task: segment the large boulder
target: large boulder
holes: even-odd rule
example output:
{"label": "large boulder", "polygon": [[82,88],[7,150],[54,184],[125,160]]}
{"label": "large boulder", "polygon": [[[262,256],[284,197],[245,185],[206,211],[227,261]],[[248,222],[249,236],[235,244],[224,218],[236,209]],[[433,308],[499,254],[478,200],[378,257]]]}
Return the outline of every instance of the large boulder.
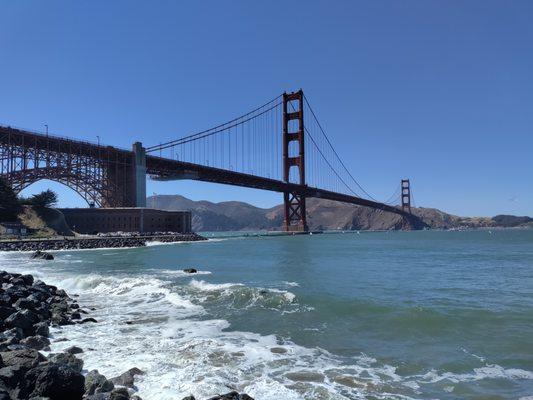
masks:
{"label": "large boulder", "polygon": [[30,256],[32,257],[30,258],[35,259],[50,260],[54,260],[54,258],[52,254],[46,252],[40,251],[42,250],[38,250]]}
{"label": "large boulder", "polygon": [[34,331],[34,324],[38,323],[39,319],[35,313],[29,310],[21,310],[12,314],[4,321],[5,325],[9,328],[21,328],[25,335],[32,335]]}
{"label": "large boulder", "polygon": [[47,338],[43,336],[38,335],[34,336],[30,336],[19,341],[20,344],[32,349],[38,350],[49,349],[50,340]]}
{"label": "large boulder", "polygon": [[0,356],[3,362],[4,366],[10,367],[11,366],[19,366],[27,370],[35,367],[41,362],[46,361],[45,357],[37,351],[33,349],[28,349],[24,349],[9,351],[0,353]]}
{"label": "large boulder", "polygon": [[19,365],[15,366],[7,366],[0,369],[0,382],[10,389],[14,389],[24,378],[24,376],[27,370],[23,367]]}
{"label": "large boulder", "polygon": [[86,375],[85,380],[85,394],[90,395],[94,394],[99,393],[109,392],[114,389],[113,383],[107,379],[104,375],[100,374],[97,370],[92,370]]}
{"label": "large boulder", "polygon": [[22,298],[18,300],[14,303],[14,307],[20,310],[24,310],[25,309],[29,310],[34,311],[40,306],[40,302],[32,298],[26,297],[27,298]]}
{"label": "large boulder", "polygon": [[34,279],[32,275],[27,274],[25,275],[21,275],[20,277],[27,286],[32,286],[34,282]]}
{"label": "large boulder", "polygon": [[47,397],[51,399],[81,400],[84,393],[84,383],[85,379],[81,373],[77,372],[65,365],[57,364],[49,364],[36,367],[26,374],[26,384],[34,387],[33,391],[30,398],[40,396]]}
{"label": "large boulder", "polygon": [[35,334],[47,337],[49,334],[49,327],[47,323],[45,322],[41,322],[34,325]]}
{"label": "large boulder", "polygon": [[30,295],[31,293],[29,289],[24,286],[16,285],[12,285],[5,288],[5,294],[6,294],[10,297],[10,301],[11,303],[15,303],[18,299],[24,298]]}
{"label": "large boulder", "polygon": [[77,372],[81,372],[83,368],[83,360],[82,360],[71,354],[67,353],[58,353],[49,355],[48,360],[53,363],[65,365],[71,368]]}

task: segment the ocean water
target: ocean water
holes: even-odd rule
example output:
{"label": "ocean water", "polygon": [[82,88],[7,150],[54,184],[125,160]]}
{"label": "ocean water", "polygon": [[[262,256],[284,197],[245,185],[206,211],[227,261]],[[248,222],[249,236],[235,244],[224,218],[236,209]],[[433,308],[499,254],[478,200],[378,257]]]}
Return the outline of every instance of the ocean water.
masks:
{"label": "ocean water", "polygon": [[[201,399],[233,389],[249,393],[258,400],[303,399],[533,399],[533,230],[497,230],[493,231],[356,233],[274,237],[223,237],[200,243],[157,244],[138,249],[110,249],[55,252],[55,262],[30,261],[27,253],[0,253],[0,268],[29,273],[79,296],[79,301],[100,323],[52,329],[53,337],[71,339],[51,345],[54,352],[75,344],[84,348],[85,369],[96,369],[110,377],[136,366],[147,372],[136,381],[142,399],[176,400],[192,393]],[[193,266],[201,272],[193,277],[179,270]]]}

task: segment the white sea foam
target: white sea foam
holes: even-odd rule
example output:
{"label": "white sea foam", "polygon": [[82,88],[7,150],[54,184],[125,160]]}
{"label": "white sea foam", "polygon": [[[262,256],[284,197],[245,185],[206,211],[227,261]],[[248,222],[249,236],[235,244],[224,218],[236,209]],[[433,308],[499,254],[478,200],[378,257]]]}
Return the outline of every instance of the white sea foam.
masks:
{"label": "white sea foam", "polygon": [[435,383],[435,382],[448,381],[455,383],[471,381],[477,381],[485,379],[496,379],[500,378],[507,379],[524,379],[533,380],[533,372],[515,368],[509,368],[507,369],[499,365],[491,364],[484,365],[486,366],[472,369],[474,370],[470,373],[464,373],[460,374],[448,372],[440,373],[434,370],[420,376],[421,380],[426,383],[428,382]]}
{"label": "white sea foam", "polygon": [[[228,307],[240,309],[248,308],[257,306],[270,309],[277,310],[294,302],[296,298],[295,294],[288,291],[272,288],[251,287],[240,283],[210,283],[203,280],[192,279],[187,286],[200,302],[211,301],[218,301],[225,299]],[[281,313],[287,313],[300,311],[300,309],[292,308],[294,309],[283,309]]]}
{"label": "white sea foam", "polygon": [[147,247],[158,246],[167,245],[180,244],[185,243],[189,243],[189,241],[176,241],[166,242],[154,240],[152,241],[147,241],[146,244]]}
{"label": "white sea foam", "polygon": [[282,284],[288,287],[298,287],[300,286],[299,283],[295,282],[287,281],[282,281]]}
{"label": "white sea foam", "polygon": [[202,280],[199,281],[194,278],[189,284],[189,286],[198,290],[207,292],[218,291],[225,291],[232,288],[238,287],[242,287],[245,285],[238,283],[223,283],[219,284],[209,283]]}
{"label": "white sea foam", "polygon": [[186,277],[188,278],[200,275],[209,275],[213,273],[211,271],[207,271],[199,270],[195,273],[192,274],[184,271],[180,269],[157,269],[153,268],[155,269],[150,269],[149,271],[154,273],[168,275],[176,277]]}
{"label": "white sea foam", "polygon": [[296,296],[294,293],[286,291],[273,288],[272,288],[268,290],[272,293],[278,293],[285,297],[285,298],[288,302],[292,302],[296,297]]}

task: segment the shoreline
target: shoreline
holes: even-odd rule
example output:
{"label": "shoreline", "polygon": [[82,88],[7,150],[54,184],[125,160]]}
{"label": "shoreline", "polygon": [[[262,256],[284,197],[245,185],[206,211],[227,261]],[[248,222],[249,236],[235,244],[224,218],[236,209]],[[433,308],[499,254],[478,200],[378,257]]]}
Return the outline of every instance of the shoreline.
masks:
{"label": "shoreline", "polygon": [[20,239],[4,240],[0,240],[0,251],[39,251],[67,250],[90,249],[113,248],[128,248],[145,247],[150,242],[172,243],[175,242],[194,242],[207,240],[208,239],[195,233],[187,234],[167,234],[163,235],[129,236],[80,237],[70,238],[66,237],[56,238]]}
{"label": "shoreline", "polygon": [[[52,398],[77,400],[82,398],[90,399],[142,400],[136,394],[133,386],[134,376],[144,374],[141,370],[131,369],[114,378],[108,379],[96,370],[87,371],[83,369],[84,361],[76,356],[85,350],[73,344],[60,353],[50,353],[50,327],[58,327],[75,324],[98,323],[96,319],[88,316],[89,312],[80,306],[77,301],[63,290],[36,279],[31,275],[0,271],[1,294],[0,301],[2,316],[0,335],[0,399]],[[71,341],[67,338],[62,337],[52,341]],[[94,396],[101,392],[105,397]]]}
{"label": "shoreline", "polygon": [[[49,328],[78,324],[99,324],[97,320],[89,316],[92,309],[77,303],[78,294],[69,294],[63,289],[47,284],[31,275],[0,270],[0,309],[2,316],[0,327],[0,400],[40,399],[99,400],[142,400],[135,385],[136,377],[147,373],[136,367],[131,368],[117,376],[109,378],[99,373],[97,369],[85,369],[83,359],[76,356],[84,353],[84,349],[77,346],[68,336],[54,337]],[[232,392],[211,396],[208,400],[254,400],[244,393]],[[69,347],[58,352],[50,352],[50,345],[56,342],[69,342]],[[182,400],[201,400],[193,395],[188,395]]]}

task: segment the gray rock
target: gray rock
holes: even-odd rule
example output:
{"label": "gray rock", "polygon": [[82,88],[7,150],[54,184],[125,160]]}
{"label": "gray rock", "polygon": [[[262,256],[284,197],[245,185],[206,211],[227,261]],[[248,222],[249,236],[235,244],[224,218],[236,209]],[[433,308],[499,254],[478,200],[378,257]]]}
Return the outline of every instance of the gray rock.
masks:
{"label": "gray rock", "polygon": [[41,250],[38,250],[30,256],[32,257],[30,258],[35,259],[50,260],[54,260],[54,258],[52,254],[40,251]]}
{"label": "gray rock", "polygon": [[83,349],[79,348],[81,347],[74,346],[72,346],[64,350],[67,353],[74,355],[74,354],[78,354],[83,353]]}
{"label": "gray rock", "polygon": [[34,389],[30,396],[39,396],[48,397],[52,399],[58,399],[81,400],[84,393],[84,377],[79,373],[64,365],[54,364],[37,367],[29,371],[26,375],[26,380],[34,382]]}
{"label": "gray rock", "polygon": [[45,322],[41,322],[34,325],[35,334],[47,337],[49,334],[49,327],[47,323]]}
{"label": "gray rock", "polygon": [[0,381],[10,388],[15,388],[17,385],[24,377],[25,372],[28,370],[21,365],[15,365],[13,366],[6,366],[0,369]]}
{"label": "gray rock", "polygon": [[22,310],[14,313],[7,318],[4,322],[7,327],[12,328],[19,328],[27,335],[33,334],[33,325],[39,322],[39,319],[36,314],[29,310]]}
{"label": "gray rock", "polygon": [[41,361],[46,361],[45,357],[37,351],[33,349],[20,349],[22,350],[17,350],[5,352],[0,353],[4,365],[8,367],[11,366],[20,366],[25,369],[28,370],[38,365]]}
{"label": "gray rock", "polygon": [[43,336],[37,335],[35,336],[31,336],[24,339],[20,340],[20,344],[32,349],[38,350],[42,350],[50,347],[48,347],[50,343],[49,339]]}
{"label": "gray rock", "polygon": [[19,342],[24,336],[22,329],[18,328],[13,328],[0,333],[0,341],[6,344],[7,345],[15,344]]}
{"label": "gray rock", "polygon": [[89,322],[97,323],[97,320],[91,317],[87,318],[86,318],[78,322],[80,324],[88,323]]}
{"label": "gray rock", "polygon": [[58,313],[54,313],[51,318],[51,320],[52,324],[56,325],[61,326],[72,324],[72,323],[69,318],[66,314]]}
{"label": "gray rock", "polygon": [[34,282],[34,277],[31,275],[27,274],[25,275],[21,275],[20,277],[23,281],[25,285],[30,286],[32,286]]}
{"label": "gray rock", "polygon": [[79,359],[75,355],[67,353],[58,353],[49,355],[48,360],[53,363],[66,365],[72,369],[77,372],[81,372],[83,368],[83,360]]}
{"label": "gray rock", "polygon": [[129,394],[129,392],[124,388],[117,388],[112,391],[110,395],[109,400],[128,400],[130,399]]}
{"label": "gray rock", "polygon": [[134,388],[134,376],[137,375],[144,375],[143,371],[139,369],[134,367],[119,376],[110,379],[113,383],[113,384],[130,388]]}
{"label": "gray rock", "polygon": [[92,370],[86,375],[85,380],[85,393],[88,395],[92,395],[97,393],[101,393],[108,392],[114,389],[113,383],[106,379],[106,377],[101,374],[96,370]]}
{"label": "gray rock", "polygon": [[29,310],[34,311],[40,306],[39,302],[33,299],[27,298],[23,298],[18,300],[14,303],[15,308],[22,310],[25,309]]}

